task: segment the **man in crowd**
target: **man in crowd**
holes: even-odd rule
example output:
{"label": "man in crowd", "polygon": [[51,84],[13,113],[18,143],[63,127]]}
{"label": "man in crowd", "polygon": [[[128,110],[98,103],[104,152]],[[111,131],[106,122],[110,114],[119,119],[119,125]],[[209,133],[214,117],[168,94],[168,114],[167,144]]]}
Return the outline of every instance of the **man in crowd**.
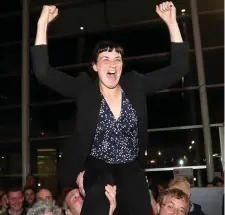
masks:
{"label": "man in crowd", "polygon": [[[169,184],[169,189],[177,189],[181,190],[188,195],[189,199],[191,195],[191,188],[190,184],[186,178],[181,176],[177,176],[179,177],[175,177]],[[205,215],[205,213],[201,210],[201,206],[193,203],[191,203],[191,207],[190,207],[188,215]]]}
{"label": "man in crowd", "polygon": [[10,189],[7,194],[9,206],[10,207],[1,214],[4,215],[24,215],[26,214],[26,210],[23,208],[24,198],[22,190],[18,189]]}
{"label": "man in crowd", "polygon": [[24,204],[26,208],[30,208],[32,207],[36,200],[35,192],[36,194],[36,192],[33,187],[27,187],[29,186],[25,187],[23,192],[24,194],[24,203],[26,204]]}
{"label": "man in crowd", "polygon": [[157,204],[158,211],[158,215],[184,215],[188,214],[190,203],[190,201],[188,195],[183,192],[182,190],[176,189],[171,189],[166,191],[165,191],[160,195],[159,200]]}
{"label": "man in crowd", "polygon": [[49,189],[43,188],[39,190],[36,195],[37,202],[42,201],[52,203],[54,206],[55,204],[55,199],[54,201],[52,193]]}

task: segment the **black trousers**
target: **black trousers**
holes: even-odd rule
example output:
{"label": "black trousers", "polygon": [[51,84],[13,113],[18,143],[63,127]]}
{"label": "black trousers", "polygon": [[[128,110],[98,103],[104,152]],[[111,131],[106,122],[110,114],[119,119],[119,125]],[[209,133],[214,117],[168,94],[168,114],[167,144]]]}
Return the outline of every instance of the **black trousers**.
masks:
{"label": "black trousers", "polygon": [[88,158],[85,174],[84,177],[84,186],[86,195],[81,213],[81,215],[109,215],[109,202],[105,194],[105,185],[109,184],[117,186],[117,206],[119,215],[150,215],[150,199],[148,187],[145,177],[144,171],[141,170],[137,161],[131,163],[121,164],[107,164],[100,160],[91,157]]}

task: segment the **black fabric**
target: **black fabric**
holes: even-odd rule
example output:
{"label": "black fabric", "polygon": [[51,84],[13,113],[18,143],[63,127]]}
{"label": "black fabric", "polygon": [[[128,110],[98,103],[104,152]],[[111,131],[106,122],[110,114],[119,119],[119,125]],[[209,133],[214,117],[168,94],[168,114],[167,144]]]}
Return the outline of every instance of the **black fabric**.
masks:
{"label": "black fabric", "polygon": [[[70,142],[67,142],[63,151],[63,155],[59,162],[58,175],[60,182],[62,188],[71,188],[75,186],[76,179],[79,173],[84,167],[85,162],[90,153],[91,148],[97,125],[101,101],[99,85],[98,79],[93,80],[86,74],[75,78],[67,75],[51,67],[49,63],[48,50],[47,45],[41,45],[37,46],[33,46],[31,51],[32,55],[33,70],[39,82],[47,86],[51,89],[67,97],[75,98],[77,107],[76,120],[74,123],[74,131]],[[126,94],[136,112],[138,120],[139,153],[138,160],[142,168],[146,161],[145,152],[148,143],[147,122],[146,96],[169,87],[174,84],[187,74],[188,70],[188,43],[171,43],[171,58],[169,66],[158,70],[154,72],[149,72],[143,75],[135,71],[128,72],[122,75],[119,83]]]}
{"label": "black fabric", "polygon": [[82,210],[81,215],[105,215],[109,213],[109,203],[105,195],[105,186],[108,184],[117,186],[117,205],[119,214],[128,215],[149,215],[151,207],[150,204],[150,199],[147,182],[146,181],[144,172],[139,168],[139,163],[136,161],[124,164],[107,164],[103,161],[97,159],[93,157],[89,156],[88,160],[86,164],[86,169],[84,177],[84,186],[86,194]]}
{"label": "black fabric", "polygon": [[193,203],[194,209],[193,207],[193,211],[189,212],[188,215],[206,215],[202,210],[200,205]]}
{"label": "black fabric", "polygon": [[108,200],[105,195],[105,186],[107,183],[107,179],[105,180],[102,178],[98,178],[98,180],[93,183],[91,187],[87,190],[86,195],[84,199],[83,207],[82,208],[81,215],[108,215],[109,213],[109,209],[110,205]]}

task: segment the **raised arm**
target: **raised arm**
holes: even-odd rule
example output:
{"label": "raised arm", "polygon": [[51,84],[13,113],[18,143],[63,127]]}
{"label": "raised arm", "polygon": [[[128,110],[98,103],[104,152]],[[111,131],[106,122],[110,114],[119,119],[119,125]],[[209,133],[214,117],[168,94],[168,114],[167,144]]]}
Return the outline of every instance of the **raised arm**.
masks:
{"label": "raised arm", "polygon": [[171,43],[170,61],[170,65],[166,67],[150,73],[144,75],[140,75],[141,80],[143,83],[146,94],[150,94],[167,88],[175,84],[184,76],[188,73],[188,66],[189,62],[188,57],[188,43],[183,41],[178,24],[176,18],[176,9],[172,2],[165,2],[155,7],[156,11],[166,24],[167,24],[170,35]]}
{"label": "raised arm", "polygon": [[35,45],[31,49],[31,54],[33,67],[33,71],[35,74],[39,82],[47,86],[53,90],[65,96],[70,97],[76,97],[79,93],[82,87],[83,87],[87,84],[89,80],[87,74],[76,78],[66,75],[66,74],[55,69],[50,66],[49,61],[47,42],[47,35],[48,25],[57,17],[58,13],[58,9],[54,6],[44,6],[41,13],[37,26],[37,32],[36,36]]}

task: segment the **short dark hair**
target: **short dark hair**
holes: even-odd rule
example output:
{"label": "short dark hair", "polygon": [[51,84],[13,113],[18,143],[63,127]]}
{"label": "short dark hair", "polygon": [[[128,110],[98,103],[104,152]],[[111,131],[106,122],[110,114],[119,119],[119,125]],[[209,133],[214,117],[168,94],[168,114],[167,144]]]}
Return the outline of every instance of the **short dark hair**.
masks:
{"label": "short dark hair", "polygon": [[21,188],[20,188],[15,187],[13,188],[9,188],[7,192],[7,196],[9,196],[9,193],[12,192],[21,192],[23,196],[23,193]]}
{"label": "short dark hair", "polygon": [[124,51],[122,47],[118,44],[111,41],[101,41],[97,43],[94,49],[92,56],[92,63],[97,63],[97,61],[99,54],[106,51],[111,52],[115,49],[115,51],[119,53],[120,55],[121,53],[122,59],[124,55]]}
{"label": "short dark hair", "polygon": [[39,187],[36,192],[36,195],[38,195],[40,191],[45,190],[49,191],[51,194],[53,198],[53,193],[51,189],[46,187]]}
{"label": "short dark hair", "polygon": [[42,186],[38,188],[37,191],[38,192],[41,190],[47,190],[52,193],[52,190],[48,187]]}
{"label": "short dark hair", "polygon": [[36,192],[36,191],[33,187],[29,186],[26,186],[23,191],[24,195],[27,190],[32,190],[35,194]]}

